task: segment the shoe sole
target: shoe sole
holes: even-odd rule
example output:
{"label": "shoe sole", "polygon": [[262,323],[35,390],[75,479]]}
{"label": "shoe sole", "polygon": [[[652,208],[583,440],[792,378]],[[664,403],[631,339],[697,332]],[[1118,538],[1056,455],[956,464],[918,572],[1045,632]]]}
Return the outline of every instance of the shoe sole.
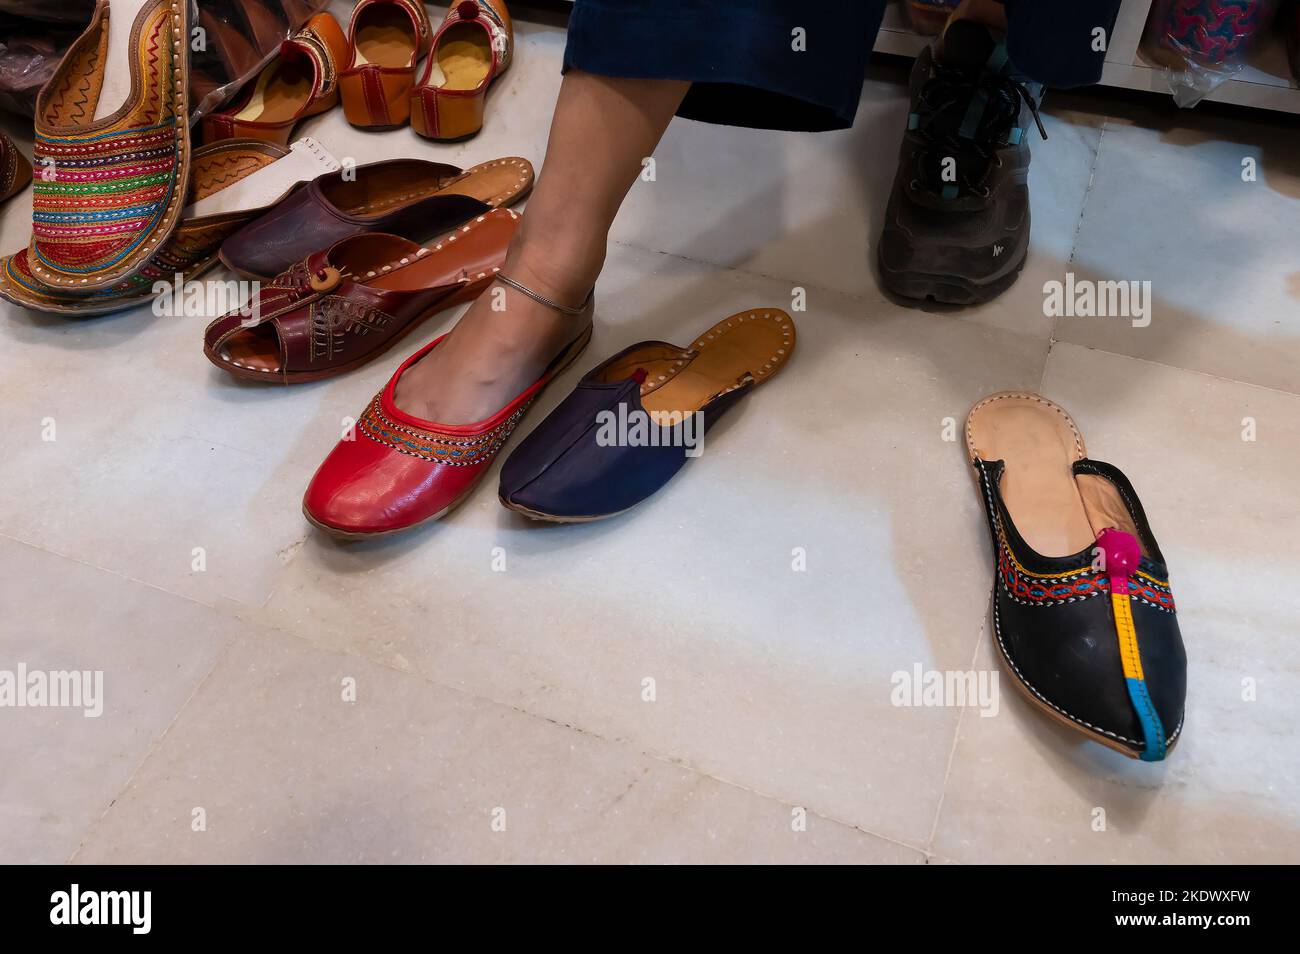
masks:
{"label": "shoe sole", "polygon": [[[70,302],[66,304],[46,303],[39,303],[21,298],[4,290],[4,286],[0,283],[0,298],[28,311],[64,316],[70,318],[93,318],[109,316],[150,304],[156,300],[159,296],[150,291],[143,295],[128,299],[118,299],[106,301],[101,305],[82,307]],[[192,273],[186,276],[186,281],[197,280],[210,271],[218,264],[218,258],[213,256],[194,268]]]}
{"label": "shoe sole", "polygon": [[587,523],[615,517],[628,512],[636,506],[605,514],[574,516],[558,515],[534,510],[510,501],[499,493],[498,498],[503,507],[536,521],[561,524],[570,523]]}
{"label": "shoe sole", "polygon": [[340,540],[369,540],[411,531],[421,526],[439,520],[448,514],[466,500],[477,486],[475,483],[443,509],[411,525],[379,531],[348,531],[333,527],[319,521],[311,515],[304,502],[301,509],[305,518],[310,524],[334,538]]}
{"label": "shoe sole", "polygon": [[985,283],[977,283],[952,275],[939,275],[910,271],[893,271],[884,264],[882,248],[877,256],[883,287],[899,297],[916,300],[929,300],[944,304],[971,305],[986,303],[1004,293],[1018,278],[1027,259],[1028,249],[1019,259],[1010,272],[992,281]]}

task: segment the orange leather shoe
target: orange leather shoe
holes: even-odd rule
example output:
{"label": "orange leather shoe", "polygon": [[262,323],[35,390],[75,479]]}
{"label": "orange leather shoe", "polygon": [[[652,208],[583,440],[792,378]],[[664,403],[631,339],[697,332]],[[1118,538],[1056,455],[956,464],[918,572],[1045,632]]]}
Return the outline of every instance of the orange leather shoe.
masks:
{"label": "orange leather shoe", "polygon": [[393,401],[400,376],[437,347],[445,336],[440,337],[407,359],[361,415],[353,431],[332,450],[314,476],[304,496],[303,511],[309,522],[333,535],[346,538],[361,538],[396,532],[440,518],[469,496],[491,468],[493,461],[540,392],[581,355],[591,336],[592,295],[579,309],[560,306],[511,281],[511,286],[547,305],[585,319],[582,332],[556,356],[544,374],[489,419],[469,425],[449,425],[423,420],[400,410]]}
{"label": "orange leather shoe", "polygon": [[482,129],[488,86],[509,67],[513,52],[513,29],[511,19],[503,0],[463,0],[451,7],[435,36],[423,77],[412,96],[411,123],[417,133],[427,138],[444,141],[467,139]]}
{"label": "orange leather shoe", "polygon": [[360,0],[354,10],[348,36],[350,58],[340,80],[345,115],[351,125],[364,128],[391,128],[405,124],[409,118],[411,91],[415,78],[416,63],[429,51],[432,28],[421,0]]}
{"label": "orange leather shoe", "polygon": [[204,143],[233,138],[254,138],[286,146],[298,121],[331,109],[339,103],[338,80],[341,64],[346,61],[348,50],[346,38],[332,14],[322,13],[311,18],[301,31],[282,43],[278,55],[265,67],[246,93],[230,108],[204,117],[202,121]]}

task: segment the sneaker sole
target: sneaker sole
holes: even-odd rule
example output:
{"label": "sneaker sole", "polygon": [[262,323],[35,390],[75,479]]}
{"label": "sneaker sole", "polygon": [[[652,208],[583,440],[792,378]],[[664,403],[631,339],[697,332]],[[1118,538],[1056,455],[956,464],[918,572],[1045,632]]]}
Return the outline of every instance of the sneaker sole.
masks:
{"label": "sneaker sole", "polygon": [[901,297],[918,300],[929,300],[944,304],[965,305],[980,304],[989,301],[1005,292],[1018,278],[1027,258],[1028,248],[1009,272],[991,281],[984,283],[973,282],[954,275],[938,275],[909,271],[895,271],[888,268],[883,261],[883,250],[877,256],[882,283],[885,289]]}

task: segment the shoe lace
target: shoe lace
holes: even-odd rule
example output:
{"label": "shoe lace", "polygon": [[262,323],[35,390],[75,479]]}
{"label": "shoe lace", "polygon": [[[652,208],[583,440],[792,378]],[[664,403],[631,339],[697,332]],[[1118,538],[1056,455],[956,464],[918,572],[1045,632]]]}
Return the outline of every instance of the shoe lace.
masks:
{"label": "shoe lace", "polygon": [[[986,198],[990,191],[986,183],[990,171],[1003,163],[996,151],[1008,144],[1023,102],[1031,113],[1042,139],[1047,139],[1036,99],[1023,83],[1007,75],[984,70],[974,77],[969,69],[936,62],[933,74],[922,88],[917,109],[916,131],[922,143],[911,153],[917,169],[911,187],[954,198],[958,195],[973,194]],[[949,165],[947,159],[955,159],[955,180],[945,178]],[[956,186],[956,194],[944,190]]]}

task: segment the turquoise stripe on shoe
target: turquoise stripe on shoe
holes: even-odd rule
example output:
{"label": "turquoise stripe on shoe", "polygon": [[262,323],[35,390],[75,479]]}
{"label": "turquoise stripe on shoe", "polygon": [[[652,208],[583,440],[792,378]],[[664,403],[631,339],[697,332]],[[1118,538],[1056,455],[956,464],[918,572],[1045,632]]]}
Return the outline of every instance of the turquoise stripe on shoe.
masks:
{"label": "turquoise stripe on shoe", "polygon": [[1144,761],[1159,761],[1164,759],[1167,751],[1167,741],[1160,718],[1151,699],[1144,680],[1126,677],[1127,689],[1142,728],[1145,746],[1140,758]]}

